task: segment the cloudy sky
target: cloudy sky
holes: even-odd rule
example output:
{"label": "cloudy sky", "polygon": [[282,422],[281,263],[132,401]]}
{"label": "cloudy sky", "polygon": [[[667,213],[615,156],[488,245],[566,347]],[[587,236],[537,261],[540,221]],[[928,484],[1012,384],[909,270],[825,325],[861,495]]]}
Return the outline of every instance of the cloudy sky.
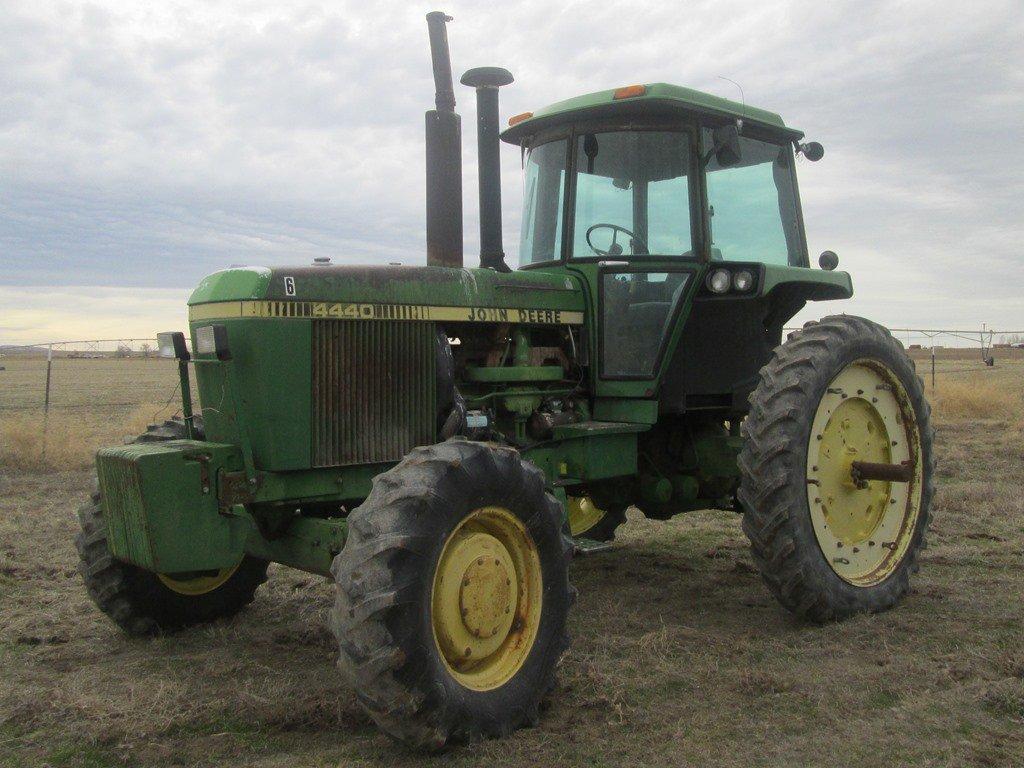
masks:
{"label": "cloudy sky", "polygon": [[[231,264],[305,263],[324,254],[339,262],[424,262],[422,112],[433,104],[424,13],[434,7],[406,2],[51,2],[5,0],[0,31],[0,343],[150,334],[184,325],[183,302],[201,276]],[[1024,15],[1019,0],[840,2],[550,2],[509,0],[502,3],[447,2],[454,70],[489,64],[509,67],[518,82],[503,91],[502,118],[583,92],[637,82],[669,81],[736,99],[740,82],[748,103],[776,111],[827,147],[824,161],[799,168],[811,254],[830,247],[854,277],[857,296],[844,304],[812,305],[806,317],[839,310],[864,314],[894,327],[1024,327],[1024,133]],[[456,86],[466,130],[466,254],[475,253],[477,222],[472,93]],[[515,251],[521,178],[518,153],[507,146],[503,155],[506,249]]]}

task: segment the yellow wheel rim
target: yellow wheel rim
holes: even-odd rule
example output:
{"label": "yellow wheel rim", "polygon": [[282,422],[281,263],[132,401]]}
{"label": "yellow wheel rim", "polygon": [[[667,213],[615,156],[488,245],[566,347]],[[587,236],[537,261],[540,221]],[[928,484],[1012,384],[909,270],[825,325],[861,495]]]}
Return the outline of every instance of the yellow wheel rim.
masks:
{"label": "yellow wheel rim", "polygon": [[[920,509],[922,477],[920,437],[915,415],[904,387],[890,369],[879,361],[863,359],[851,363],[833,379],[819,404],[812,424],[807,457],[807,496],[812,523],[819,546],[832,569],[849,584],[865,587],[883,582],[899,566],[911,542]],[[894,464],[910,461],[915,470],[909,483],[869,481],[858,486],[850,473],[853,461]]]}
{"label": "yellow wheel rim", "polygon": [[215,572],[189,578],[184,578],[163,574],[157,574],[160,581],[169,589],[176,593],[187,596],[198,596],[212,592],[227,582],[240,566],[241,562],[229,568],[220,569]]}
{"label": "yellow wheel rim", "polygon": [[569,497],[568,519],[571,535],[575,537],[583,535],[598,524],[606,516],[606,511],[596,506],[590,498],[585,497]]}
{"label": "yellow wheel rim", "polygon": [[483,507],[472,512],[463,519],[445,542],[435,570],[431,595],[432,627],[435,643],[448,670],[459,683],[470,689],[482,691],[498,688],[514,676],[522,666],[535,642],[540,621],[543,586],[540,559],[535,543],[523,523],[507,509],[500,507]]}

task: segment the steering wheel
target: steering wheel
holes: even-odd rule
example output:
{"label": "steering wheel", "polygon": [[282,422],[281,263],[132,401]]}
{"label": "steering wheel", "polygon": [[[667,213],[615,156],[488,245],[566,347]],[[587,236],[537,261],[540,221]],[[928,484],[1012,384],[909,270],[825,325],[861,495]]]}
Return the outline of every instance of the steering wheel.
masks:
{"label": "steering wheel", "polygon": [[[620,256],[623,251],[622,246],[617,243],[617,236],[619,232],[623,233],[628,236],[633,242],[641,244],[645,253],[650,251],[648,245],[634,233],[626,228],[619,225],[606,223],[598,223],[589,227],[586,232],[586,241],[588,245],[597,255],[604,256]],[[607,250],[603,250],[595,246],[591,240],[591,234],[596,230],[602,228],[612,229],[613,233],[611,246]],[[635,254],[635,248],[631,250]]]}

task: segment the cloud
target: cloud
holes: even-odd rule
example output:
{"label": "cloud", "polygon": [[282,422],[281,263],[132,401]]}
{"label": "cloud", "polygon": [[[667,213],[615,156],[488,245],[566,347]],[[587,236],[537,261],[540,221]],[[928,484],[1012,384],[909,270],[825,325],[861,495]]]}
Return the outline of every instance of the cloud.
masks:
{"label": "cloud", "polygon": [[[17,0],[6,4],[0,49],[0,284],[15,290],[84,292],[94,286],[187,290],[204,275],[235,262],[300,263],[325,254],[340,262],[424,261],[422,114],[433,102],[423,9],[399,2],[378,4],[237,2],[152,4],[119,2],[41,4]],[[510,67],[518,82],[502,92],[502,114],[513,114],[588,91],[634,82],[673,81],[736,99],[741,94],[721,76],[740,82],[746,102],[777,111],[827,146],[823,163],[799,163],[811,255],[830,247],[853,274],[858,296],[846,305],[814,305],[809,312],[855,310],[895,325],[1024,324],[1019,296],[1024,189],[1019,172],[1024,154],[1014,132],[1024,114],[1024,19],[1013,1],[981,0],[965,13],[962,4],[913,2],[751,3],[722,0],[689,3],[684,15],[674,3],[553,3],[525,0],[510,3],[452,2],[450,36],[456,72],[488,63]],[[456,87],[464,124],[466,252],[477,248],[473,94]],[[521,179],[518,153],[506,147],[503,154],[506,249],[515,252]],[[0,325],[11,316],[10,291],[0,294]]]}
{"label": "cloud", "polygon": [[99,339],[155,338],[157,331],[182,329],[187,325],[185,305],[190,290],[156,288],[132,289],[97,286],[81,286],[60,289],[0,287],[0,305],[4,310],[0,317],[0,338],[6,344],[31,344],[43,341],[69,341]]}

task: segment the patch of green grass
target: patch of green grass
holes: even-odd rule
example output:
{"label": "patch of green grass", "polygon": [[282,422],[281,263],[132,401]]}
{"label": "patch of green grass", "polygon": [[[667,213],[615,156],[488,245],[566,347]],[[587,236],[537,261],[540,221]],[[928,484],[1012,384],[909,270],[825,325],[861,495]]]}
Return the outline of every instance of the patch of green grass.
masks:
{"label": "patch of green grass", "polygon": [[44,747],[42,751],[37,751],[34,745],[35,739],[41,733],[29,731],[10,722],[2,722],[0,726],[0,768],[28,768],[35,766],[50,768],[122,768],[126,763],[108,748],[82,742],[67,742],[54,746]]}
{"label": "patch of green grass", "polygon": [[13,659],[14,657],[23,656],[27,650],[26,646],[12,642],[8,640],[0,639],[0,660],[5,661],[9,658]]}
{"label": "patch of green grass", "polygon": [[54,768],[122,768],[126,764],[120,759],[109,749],[92,745],[77,743],[69,743],[56,748],[48,755],[46,763]]}
{"label": "patch of green grass", "polygon": [[23,730],[8,722],[0,722],[0,768],[21,768],[24,764],[21,747],[21,743],[26,734]]}
{"label": "patch of green grass", "polygon": [[899,691],[883,688],[872,691],[867,700],[868,705],[874,709],[888,709],[897,706],[900,702],[902,697]]}
{"label": "patch of green grass", "polygon": [[0,596],[5,597],[5,598],[11,596],[18,585],[18,581],[12,576],[6,574],[0,573]]}
{"label": "patch of green grass", "polygon": [[1015,680],[992,688],[982,696],[982,703],[985,709],[993,714],[1018,720],[1024,719],[1024,687]]}
{"label": "patch of green grass", "polygon": [[228,714],[222,714],[203,721],[182,724],[171,729],[167,735],[180,736],[224,736],[232,738],[236,743],[253,751],[269,751],[279,742],[274,733],[256,723],[246,722]]}

